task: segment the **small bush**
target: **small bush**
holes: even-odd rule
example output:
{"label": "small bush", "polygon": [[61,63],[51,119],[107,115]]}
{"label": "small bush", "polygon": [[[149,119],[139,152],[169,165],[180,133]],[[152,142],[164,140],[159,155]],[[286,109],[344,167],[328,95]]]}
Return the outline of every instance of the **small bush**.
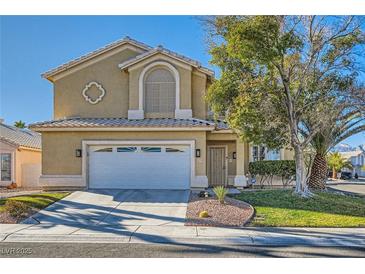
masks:
{"label": "small bush", "polygon": [[25,203],[9,199],[10,200],[7,200],[4,206],[6,211],[13,217],[19,218],[25,216],[26,216],[30,209]]}
{"label": "small bush", "polygon": [[224,201],[226,194],[227,196],[228,190],[226,189],[222,186],[217,186],[213,188],[213,190],[215,194],[217,197],[217,198],[221,204],[224,204]]}
{"label": "small bush", "polygon": [[209,217],[208,211],[201,211],[199,214],[199,218],[205,218]]}

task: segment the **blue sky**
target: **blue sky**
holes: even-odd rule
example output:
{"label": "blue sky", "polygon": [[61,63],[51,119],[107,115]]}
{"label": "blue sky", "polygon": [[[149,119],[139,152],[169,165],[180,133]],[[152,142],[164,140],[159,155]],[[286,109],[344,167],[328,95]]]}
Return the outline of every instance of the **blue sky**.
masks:
{"label": "blue sky", "polygon": [[[198,18],[190,16],[57,16],[33,16],[5,17],[1,16],[0,21],[0,49],[1,53],[0,64],[0,117],[5,119],[5,123],[12,124],[17,120],[23,120],[28,124],[34,122],[52,119],[53,103],[52,84],[46,80],[41,78],[40,74],[65,62],[103,46],[109,43],[127,36],[153,46],[161,44],[166,47],[179,53],[200,61],[204,66],[209,66],[209,57],[205,43],[204,31]],[[365,143],[365,133],[361,133],[344,141],[354,146]]]}

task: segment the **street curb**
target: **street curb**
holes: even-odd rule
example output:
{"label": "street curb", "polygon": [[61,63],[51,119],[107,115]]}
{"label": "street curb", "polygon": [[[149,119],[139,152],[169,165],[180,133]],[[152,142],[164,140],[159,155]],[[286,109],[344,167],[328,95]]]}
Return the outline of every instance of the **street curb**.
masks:
{"label": "street curb", "polygon": [[325,246],[327,247],[332,246],[341,247],[339,246],[354,247],[365,247],[365,238],[361,239],[350,237],[346,239],[339,237],[326,238],[311,236],[306,237],[298,236],[285,236],[281,237],[265,236],[248,236],[246,235],[238,237],[209,237],[205,236],[189,237],[168,237],[164,236],[133,233],[129,235],[97,235],[93,234],[75,235],[74,234],[68,235],[33,235],[16,233],[18,234],[14,234],[2,235],[0,243],[22,242],[51,243],[128,243],[165,244],[185,245],[189,244],[210,245],[236,245],[259,246]]}
{"label": "street curb", "polygon": [[333,188],[329,186],[327,186],[327,189],[332,192],[337,193],[348,195],[355,196],[353,197],[365,198],[365,195],[353,192],[341,190]]}

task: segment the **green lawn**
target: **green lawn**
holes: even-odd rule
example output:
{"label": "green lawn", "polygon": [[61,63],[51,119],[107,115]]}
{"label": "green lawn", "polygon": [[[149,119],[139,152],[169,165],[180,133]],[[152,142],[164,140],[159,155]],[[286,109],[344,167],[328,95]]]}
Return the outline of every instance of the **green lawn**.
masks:
{"label": "green lawn", "polygon": [[262,191],[245,191],[240,194],[235,196],[234,198],[250,203],[255,209],[256,214],[251,224],[253,226],[276,226],[299,227],[365,227],[365,198],[345,196],[339,194],[324,192],[315,192],[316,195],[312,198],[306,199],[293,194],[293,190],[264,190]]}
{"label": "green lawn", "polygon": [[19,201],[24,203],[30,207],[36,210],[38,210],[42,209],[55,202],[65,197],[71,193],[67,192],[50,192],[48,193],[43,193],[35,194],[20,196],[9,198],[4,199],[0,199],[0,212],[4,211],[4,205],[5,203],[8,199],[13,200]]}

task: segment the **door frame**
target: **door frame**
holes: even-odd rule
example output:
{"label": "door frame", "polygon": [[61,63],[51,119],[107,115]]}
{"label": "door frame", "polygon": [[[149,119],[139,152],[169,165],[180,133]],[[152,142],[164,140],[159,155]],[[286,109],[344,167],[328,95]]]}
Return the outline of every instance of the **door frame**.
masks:
{"label": "door frame", "polygon": [[82,179],[88,190],[89,188],[89,146],[98,145],[186,145],[190,146],[190,177],[189,188],[190,188],[195,176],[195,140],[82,140]]}
{"label": "door frame", "polygon": [[[210,148],[224,148],[225,150],[224,156],[225,158],[225,162],[224,160],[225,166],[225,173],[224,186],[226,187],[228,184],[228,145],[223,145],[223,144],[221,145],[207,145],[207,162],[206,160],[207,166],[207,175],[211,174],[210,173],[210,152]],[[208,184],[209,188],[211,186],[209,182],[209,177],[208,179]]]}

